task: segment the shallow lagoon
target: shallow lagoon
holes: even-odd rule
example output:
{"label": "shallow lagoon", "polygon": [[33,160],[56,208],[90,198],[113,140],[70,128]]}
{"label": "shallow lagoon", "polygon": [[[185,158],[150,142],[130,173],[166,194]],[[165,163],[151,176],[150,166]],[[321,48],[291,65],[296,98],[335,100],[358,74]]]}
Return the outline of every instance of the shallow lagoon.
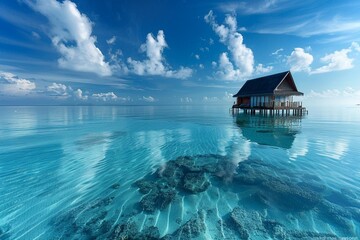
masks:
{"label": "shallow lagoon", "polygon": [[232,115],[227,107],[180,106],[138,107],[0,107],[0,197],[0,239],[55,239],[124,238],[207,239],[256,239],[271,238],[276,239],[356,237],[360,235],[360,166],[357,161],[360,151],[360,108],[347,108],[329,113],[310,109],[309,114],[303,118],[289,117],[264,117],[245,115]]}

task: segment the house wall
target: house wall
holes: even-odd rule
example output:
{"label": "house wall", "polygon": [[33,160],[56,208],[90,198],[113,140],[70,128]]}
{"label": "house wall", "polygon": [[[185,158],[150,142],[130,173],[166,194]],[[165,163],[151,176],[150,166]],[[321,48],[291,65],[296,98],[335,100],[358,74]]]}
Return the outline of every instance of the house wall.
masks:
{"label": "house wall", "polygon": [[250,97],[237,97],[237,101],[236,104],[239,105],[250,105]]}
{"label": "house wall", "polygon": [[252,96],[250,100],[250,106],[253,107],[270,107],[270,105],[272,100],[272,96]]}
{"label": "house wall", "polygon": [[[293,96],[252,96],[250,97],[249,106],[252,107],[262,107],[271,108],[275,106],[278,107],[287,107],[293,104]],[[237,104],[243,104],[243,102],[242,101]]]}

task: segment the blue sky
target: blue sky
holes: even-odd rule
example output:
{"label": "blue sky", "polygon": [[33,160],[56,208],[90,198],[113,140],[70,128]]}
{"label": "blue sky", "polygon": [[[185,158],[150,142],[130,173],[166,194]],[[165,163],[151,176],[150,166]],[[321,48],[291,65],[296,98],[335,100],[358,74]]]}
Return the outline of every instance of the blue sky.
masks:
{"label": "blue sky", "polygon": [[305,93],[304,101],[314,104],[356,105],[360,100],[360,1],[318,1],[312,0],[296,1],[274,0],[239,1],[167,1],[163,0],[145,1],[109,1],[86,0],[81,1],[31,0],[5,0],[0,2],[0,105],[15,104],[100,104],[132,105],[137,104],[231,104],[234,100],[231,96],[239,90],[245,80],[269,74],[291,70],[299,90]]}

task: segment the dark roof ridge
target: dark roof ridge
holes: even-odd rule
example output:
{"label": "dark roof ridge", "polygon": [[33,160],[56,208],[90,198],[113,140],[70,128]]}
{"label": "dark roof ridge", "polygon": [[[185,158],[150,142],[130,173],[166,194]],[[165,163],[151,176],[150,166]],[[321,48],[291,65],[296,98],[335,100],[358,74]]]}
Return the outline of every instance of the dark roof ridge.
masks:
{"label": "dark roof ridge", "polygon": [[298,92],[296,85],[290,71],[285,71],[278,73],[274,74],[260,77],[252,79],[246,81],[239,91],[233,97],[247,96],[264,95],[272,95],[276,93],[274,92],[278,92],[277,88],[283,83],[285,79],[288,79],[290,86],[291,84],[292,92],[296,95],[301,94],[302,96],[302,93]]}

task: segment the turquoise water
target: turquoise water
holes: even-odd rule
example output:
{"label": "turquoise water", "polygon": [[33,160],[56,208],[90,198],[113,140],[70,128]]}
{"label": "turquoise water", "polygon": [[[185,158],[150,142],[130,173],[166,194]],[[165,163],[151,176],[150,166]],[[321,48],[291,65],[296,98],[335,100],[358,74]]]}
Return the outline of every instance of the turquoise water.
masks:
{"label": "turquoise water", "polygon": [[347,108],[329,112],[313,109],[304,118],[288,117],[263,117],[238,114],[232,115],[227,107],[164,107],[0,107],[0,239],[148,239],[152,238],[177,239],[286,239],[309,238],[333,239],[344,237],[356,239],[360,232],[360,108]]}

